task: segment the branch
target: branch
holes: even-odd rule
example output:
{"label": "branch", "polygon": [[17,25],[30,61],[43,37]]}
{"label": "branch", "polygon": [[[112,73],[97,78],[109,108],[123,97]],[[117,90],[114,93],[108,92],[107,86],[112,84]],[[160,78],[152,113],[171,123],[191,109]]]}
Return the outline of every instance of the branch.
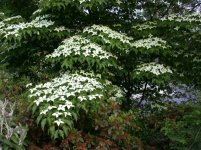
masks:
{"label": "branch", "polygon": [[147,90],[148,81],[146,79],[145,84],[145,88],[143,90],[142,96],[140,100],[140,101],[137,106],[139,107],[141,104],[145,96],[146,88]]}
{"label": "branch", "polygon": [[123,105],[124,108],[130,108],[131,102],[130,98],[131,94],[131,85],[130,72],[128,72],[127,76],[124,72],[124,77],[125,79],[124,78],[125,81],[127,93],[126,91],[126,101]]}
{"label": "branch", "polygon": [[191,14],[195,9],[197,7],[201,5],[201,3],[198,3],[194,5],[190,11]]}
{"label": "branch", "polygon": [[165,15],[169,15],[169,11],[173,3],[172,1],[171,1],[169,6],[166,10],[162,15],[162,17],[165,17]]}

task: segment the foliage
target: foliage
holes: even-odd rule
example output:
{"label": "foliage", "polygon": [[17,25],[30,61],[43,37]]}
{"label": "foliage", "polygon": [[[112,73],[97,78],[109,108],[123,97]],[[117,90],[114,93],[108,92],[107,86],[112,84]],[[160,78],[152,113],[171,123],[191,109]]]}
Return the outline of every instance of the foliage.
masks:
{"label": "foliage", "polygon": [[[181,80],[187,84],[192,83],[196,85],[200,86],[200,73],[199,69],[200,61],[200,52],[199,47],[200,43],[198,39],[200,38],[200,14],[190,14],[183,16],[182,16],[178,14],[173,14],[167,17],[161,18],[158,20],[149,22],[145,22],[142,26],[137,25],[133,26],[133,34],[138,37],[146,37],[150,35],[148,34],[152,34],[155,36],[160,36],[169,43],[173,51],[169,60],[167,59],[163,61],[166,61],[170,65],[177,70],[177,78],[180,78],[179,81]],[[171,34],[167,34],[167,30],[169,33]],[[159,59],[163,59],[165,58],[161,58]],[[191,38],[188,37],[193,37]]]}
{"label": "foliage", "polygon": [[200,122],[201,124],[200,117],[200,102],[197,104],[195,104],[191,103],[187,105],[180,105],[177,109],[177,110],[176,114],[180,114],[172,118],[170,118],[165,121],[164,126],[161,130],[170,140],[170,147],[173,149],[200,149],[201,145],[200,140]]}
{"label": "foliage", "polygon": [[[176,0],[166,1],[157,0],[153,1],[105,0],[40,0],[37,5],[38,9],[33,13],[31,17],[27,20],[18,15],[9,17],[2,13],[0,15],[1,67],[10,74],[17,74],[19,81],[26,83],[30,80],[31,84],[22,85],[23,89],[20,97],[31,105],[29,109],[32,113],[29,126],[34,127],[33,118],[39,126],[35,129],[45,131],[36,137],[40,138],[47,137],[44,141],[34,143],[40,145],[51,139],[49,146],[60,148],[91,148],[104,149],[118,148],[133,149],[137,147],[165,149],[176,149],[188,147],[192,141],[194,146],[199,145],[198,137],[193,139],[187,138],[195,132],[191,129],[198,127],[199,122],[192,122],[193,118],[199,118],[198,103],[175,104],[169,100],[174,93],[173,87],[177,87],[182,84],[199,88],[201,79],[200,71],[200,14],[190,12],[196,10],[200,4],[192,0],[181,2]],[[171,118],[172,108],[177,109],[180,115],[176,120]],[[15,84],[10,81],[0,83],[1,88],[4,83]],[[31,142],[32,135],[27,135]],[[176,137],[174,132],[178,133]]]}
{"label": "foliage", "polygon": [[[68,132],[73,126],[73,121],[78,119],[79,111],[84,109],[86,112],[91,109],[98,111],[98,105],[99,105],[97,101],[104,101],[105,99],[109,99],[114,101],[118,98],[122,97],[121,91],[117,88],[113,87],[109,81],[101,81],[101,77],[97,78],[95,75],[88,73],[82,72],[80,73],[71,74],[67,73],[58,78],[54,78],[51,82],[47,82],[42,85],[38,85],[31,89],[30,90],[31,94],[30,97],[33,97],[34,103],[32,107],[32,112],[36,114],[37,118],[37,123],[41,124],[42,130],[47,124],[48,128],[48,131],[53,138],[55,139],[60,137],[63,138],[67,136]],[[84,101],[92,101],[89,103]]]}
{"label": "foliage", "polygon": [[37,2],[34,0],[21,0],[17,1],[13,0],[1,0],[0,3],[0,9],[3,10],[5,10],[3,11],[7,13],[5,14],[16,15],[21,15],[26,18],[29,18],[32,13],[33,13],[37,6]]}
{"label": "foliage", "polygon": [[[91,115],[80,119],[81,121],[78,128],[90,130],[90,134],[83,131],[74,131],[70,132],[66,138],[62,140],[61,147],[63,148],[67,148],[71,147],[74,149],[78,148],[83,149],[117,149],[121,148],[130,149],[136,148],[140,146],[140,140],[135,137],[133,133],[135,130],[139,130],[135,122],[135,113],[131,112],[123,113],[119,111],[118,104],[114,102],[110,102],[108,103],[103,105],[98,113],[96,112],[91,114]],[[86,121],[93,121],[93,123],[91,127],[87,125]],[[91,130],[94,130],[93,133]],[[126,124],[125,122],[126,119]]]}

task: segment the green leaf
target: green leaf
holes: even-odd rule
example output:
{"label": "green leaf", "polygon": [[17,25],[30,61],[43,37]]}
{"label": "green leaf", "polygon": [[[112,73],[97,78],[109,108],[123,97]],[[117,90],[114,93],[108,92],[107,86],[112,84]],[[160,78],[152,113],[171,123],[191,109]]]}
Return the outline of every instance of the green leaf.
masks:
{"label": "green leaf", "polygon": [[69,127],[68,129],[68,127],[64,125],[65,126],[62,126],[63,131],[65,136],[67,136],[68,132]]}
{"label": "green leaf", "polygon": [[61,130],[59,130],[59,134],[64,140],[64,132]]}
{"label": "green leaf", "polygon": [[72,112],[71,113],[73,117],[77,122],[78,119],[78,115],[76,113]]}
{"label": "green leaf", "polygon": [[52,124],[52,119],[49,117],[47,117],[47,122],[49,126]]}
{"label": "green leaf", "polygon": [[68,128],[72,128],[73,122],[70,120],[65,120],[64,122],[70,127]]}
{"label": "green leaf", "polygon": [[44,130],[44,128],[47,122],[47,119],[46,118],[42,120],[41,123],[42,130]]}
{"label": "green leaf", "polygon": [[31,103],[28,108],[28,110],[32,111],[32,114],[34,114],[37,108],[37,106],[33,103]]}
{"label": "green leaf", "polygon": [[51,126],[49,129],[49,132],[52,138],[54,137],[55,130],[55,126]]}
{"label": "green leaf", "polygon": [[39,115],[36,120],[37,126],[41,120],[43,116],[41,115]]}
{"label": "green leaf", "polygon": [[58,131],[57,129],[54,133],[53,137],[55,138],[53,139],[57,139],[59,137],[58,132]]}

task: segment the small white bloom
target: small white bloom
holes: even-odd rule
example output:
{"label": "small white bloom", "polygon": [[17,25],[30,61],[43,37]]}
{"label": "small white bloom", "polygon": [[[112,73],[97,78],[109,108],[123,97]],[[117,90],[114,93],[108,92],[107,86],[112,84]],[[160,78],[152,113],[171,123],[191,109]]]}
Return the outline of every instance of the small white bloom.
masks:
{"label": "small white bloom", "polygon": [[95,58],[104,59],[108,59],[109,57],[113,58],[112,57],[116,59],[116,56],[115,56],[108,52],[103,49],[102,48],[101,46],[94,43],[90,41],[90,40],[80,36],[76,35],[70,38],[66,39],[62,42],[63,44],[58,47],[53,53],[46,56],[46,58],[53,58],[63,56],[68,57],[74,55],[83,55],[86,57],[90,56]]}
{"label": "small white bloom", "polygon": [[163,64],[149,63],[147,64],[143,64],[139,66],[138,66],[137,70],[137,74],[139,74],[139,72],[150,72],[158,76],[158,75],[166,73],[172,73],[172,71],[169,67],[165,67]]}
{"label": "small white bloom", "polygon": [[48,109],[49,110],[56,109],[58,107],[54,106],[48,106],[47,110]]}
{"label": "small white bloom", "polygon": [[64,112],[64,116],[66,117],[67,116],[71,116],[71,113],[69,112]]}
{"label": "small white bloom", "polygon": [[87,100],[86,97],[82,96],[79,96],[78,98],[82,103],[83,100]]}
{"label": "small white bloom", "polygon": [[35,102],[37,106],[44,101],[42,100],[44,99],[40,98],[34,101],[34,104]]}
{"label": "small white bloom", "polygon": [[32,83],[30,83],[26,85],[27,88],[32,86]]}
{"label": "small white bloom", "polygon": [[56,112],[51,115],[54,116],[57,118],[61,115],[63,114],[60,112]]}
{"label": "small white bloom", "polygon": [[75,106],[71,103],[73,102],[67,101],[66,100],[65,107],[67,107],[69,110],[72,106],[73,107]]}
{"label": "small white bloom", "polygon": [[60,110],[65,111],[65,105],[58,105],[60,106],[56,109]]}
{"label": "small white bloom", "polygon": [[42,111],[41,110],[40,115],[42,114],[46,115],[46,114],[48,111],[48,109]]}
{"label": "small white bloom", "polygon": [[55,123],[59,126],[61,126],[59,125],[65,123],[60,119],[53,122]]}
{"label": "small white bloom", "polygon": [[89,100],[97,99],[96,98],[96,96],[94,95],[89,95],[88,98],[89,96]]}

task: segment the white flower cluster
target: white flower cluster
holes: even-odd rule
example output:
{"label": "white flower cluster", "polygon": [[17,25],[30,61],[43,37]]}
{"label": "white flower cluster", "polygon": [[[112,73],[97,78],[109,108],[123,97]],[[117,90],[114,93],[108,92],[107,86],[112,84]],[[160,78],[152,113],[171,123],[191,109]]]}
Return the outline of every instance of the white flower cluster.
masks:
{"label": "white flower cluster", "polygon": [[162,47],[163,49],[167,48],[166,43],[167,42],[161,39],[162,38],[154,37],[150,37],[146,39],[143,39],[136,41],[133,43],[132,44],[133,47],[138,48],[144,48],[149,49],[155,47]]}
{"label": "white flower cluster", "polygon": [[63,26],[59,26],[61,27],[57,27],[53,30],[57,32],[65,31],[69,31],[70,30],[66,28]]}
{"label": "white flower cluster", "polygon": [[[87,77],[90,75],[92,76],[94,75],[89,73],[88,72],[89,75],[85,76],[81,75],[77,73],[73,74],[69,74],[67,73],[58,78],[55,78],[51,81],[44,84],[40,84],[29,90],[32,94],[31,93],[30,97],[40,97],[36,100],[35,101],[36,105],[38,105],[43,102],[55,102],[53,101],[58,100],[64,101],[66,102],[68,98],[72,96],[76,96],[81,93],[86,92],[94,91],[96,89],[103,89],[103,85],[95,78],[91,77]],[[92,100],[91,96],[91,95],[84,97],[89,100]],[[93,95],[92,97],[99,97],[99,98],[103,95]],[[52,95],[50,96],[47,95]]]}
{"label": "white flower cluster", "polygon": [[78,35],[76,35],[72,37],[67,39],[62,42],[63,44],[58,47],[53,53],[46,56],[48,58],[53,58],[62,56],[66,57],[74,55],[83,55],[86,57],[88,56],[96,58],[94,57],[96,57],[100,59],[107,59],[110,57],[117,58],[110,53],[103,50],[102,47],[94,43],[93,43],[89,40],[85,38]]}
{"label": "white flower cluster", "polygon": [[98,25],[93,25],[93,26],[85,28],[83,31],[85,33],[87,33],[101,37],[105,43],[110,43],[110,40],[106,38],[115,39],[121,41],[123,43],[131,45],[130,41],[134,39],[131,37],[129,37],[122,33],[119,33],[113,30],[106,26]]}
{"label": "white flower cluster", "polygon": [[7,22],[17,19],[22,19],[22,18],[19,14],[18,16],[14,16],[9,18],[4,19],[3,22]]}
{"label": "white flower cluster", "polygon": [[4,16],[5,14],[2,12],[0,12],[0,16]]}
{"label": "white flower cluster", "polygon": [[42,12],[42,9],[36,9],[38,10],[34,11],[32,15],[35,15]]}
{"label": "white flower cluster", "polygon": [[196,13],[192,14],[186,15],[181,16],[183,15],[172,14],[167,17],[162,18],[161,21],[167,21],[165,20],[171,21],[182,22],[186,21],[184,22],[201,22],[201,15]]}
{"label": "white flower cluster", "polygon": [[[92,0],[78,0],[80,4],[82,4],[86,2],[90,2]],[[73,0],[73,2],[75,1],[77,0]]]}
{"label": "white flower cluster", "polygon": [[39,107],[39,111],[40,115],[42,115],[46,116],[47,114],[52,116],[53,119],[54,117],[54,123],[58,125],[62,124],[66,121],[63,120],[64,118],[72,116],[72,113],[73,109],[71,108],[76,108],[78,103],[85,101],[99,100],[105,97],[105,94],[108,92],[107,89],[108,86],[113,86],[114,94],[114,100],[123,96],[123,94],[121,90],[115,86],[112,85],[111,82],[107,81],[102,81],[101,76],[102,75],[96,75],[93,73],[87,73],[83,71],[79,71],[72,74],[68,73],[63,74],[59,77],[53,79],[49,82],[42,84],[37,85],[29,90],[31,92],[30,93],[29,97],[33,99],[33,103],[38,107]]}
{"label": "white flower cluster", "polygon": [[[103,97],[104,85],[105,84],[100,83],[93,73],[88,73],[84,76],[77,73],[72,74],[66,73],[61,76],[62,77],[55,78],[51,81],[44,84],[40,84],[35,86],[34,88],[30,89],[30,93],[31,93],[29,96],[35,99],[34,102],[38,107],[42,106],[43,110],[40,110],[40,115],[46,115],[47,113],[51,113],[51,115],[57,119],[61,116],[71,116],[70,109],[75,106],[72,102],[72,99],[76,99],[75,98],[81,102],[87,100],[91,100],[100,99]],[[94,92],[98,90],[98,88],[100,92]],[[54,122],[57,123],[57,120]],[[81,73],[84,74],[84,72]],[[49,105],[44,105],[47,104]]]}
{"label": "white flower cluster", "polygon": [[91,2],[91,0],[71,0],[71,1],[60,0],[54,1],[56,0],[39,0],[39,3],[45,2],[48,3],[46,2],[52,3],[56,3],[54,2],[61,4],[61,3],[66,4],[68,4],[69,2],[69,1],[70,1],[70,2],[71,3],[78,2],[80,3],[78,4],[82,4],[87,2]]}
{"label": "white flower cluster", "polygon": [[[17,37],[18,35],[19,37],[19,32],[22,30],[29,28],[37,28],[48,27],[54,24],[54,22],[52,21],[50,21],[46,19],[49,16],[38,16],[40,17],[36,17],[35,19],[30,22],[26,23],[22,22],[17,24],[11,24],[7,25],[3,22],[5,21],[0,22],[0,34],[4,34],[5,39],[6,38],[11,35],[13,35]],[[6,19],[6,20],[10,20],[8,19],[10,18]]]}
{"label": "white flower cluster", "polygon": [[139,66],[138,66],[137,70],[137,74],[139,74],[141,72],[149,72],[154,74],[158,76],[159,75],[166,73],[172,73],[172,71],[169,67],[165,67],[163,64],[149,63],[147,64],[143,64]]}
{"label": "white flower cluster", "polygon": [[60,119],[56,120],[53,122],[55,123],[59,126],[61,125],[59,124],[64,124],[64,122]]}
{"label": "white flower cluster", "polygon": [[2,33],[3,29],[4,28],[6,24],[2,21],[0,21],[0,35]]}
{"label": "white flower cluster", "polygon": [[150,23],[136,25],[132,27],[132,28],[136,29],[140,31],[148,29],[152,29],[157,27],[156,24],[156,22],[148,22]]}

